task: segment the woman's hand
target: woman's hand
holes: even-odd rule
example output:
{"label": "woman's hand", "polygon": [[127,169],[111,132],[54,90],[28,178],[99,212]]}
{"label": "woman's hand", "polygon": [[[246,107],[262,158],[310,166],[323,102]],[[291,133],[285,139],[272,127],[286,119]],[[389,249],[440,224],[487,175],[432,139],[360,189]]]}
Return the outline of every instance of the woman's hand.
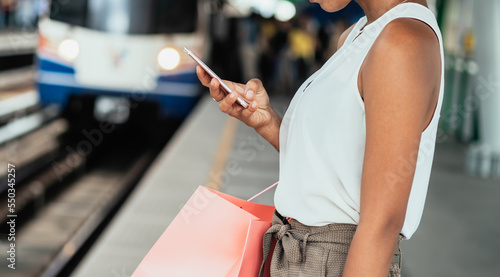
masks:
{"label": "woman's hand", "polygon": [[[219,103],[219,107],[221,111],[240,120],[247,125],[256,129],[261,128],[270,124],[272,120],[272,110],[269,104],[269,97],[260,80],[256,79],[252,79],[246,84],[242,84],[224,80],[224,82],[234,91],[227,96],[225,91],[221,88],[218,80],[210,76],[199,66],[196,67],[196,72],[202,84],[210,89],[211,96]],[[239,95],[249,104],[249,108],[244,108],[236,102]]]}
{"label": "woman's hand", "polygon": [[[224,82],[234,91],[227,96],[225,91],[221,88],[218,80],[209,76],[200,66],[196,66],[196,72],[198,77],[202,84],[210,89],[211,96],[219,103],[219,107],[221,111],[229,115],[238,119],[254,129],[274,146],[279,151],[279,127],[281,123],[281,119],[270,106],[268,94],[264,88],[261,81],[257,79],[253,79],[245,84],[236,83],[224,80]],[[240,96],[249,104],[248,108],[244,108],[237,103],[238,96]]]}

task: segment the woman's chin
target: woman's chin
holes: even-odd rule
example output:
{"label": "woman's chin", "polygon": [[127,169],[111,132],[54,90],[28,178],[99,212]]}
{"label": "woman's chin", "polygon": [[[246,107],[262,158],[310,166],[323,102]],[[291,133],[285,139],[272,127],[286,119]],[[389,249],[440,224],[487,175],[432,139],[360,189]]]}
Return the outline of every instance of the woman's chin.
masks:
{"label": "woman's chin", "polygon": [[341,0],[335,1],[330,1],[312,0],[308,0],[312,3],[318,3],[321,7],[321,8],[327,12],[336,12],[341,10],[348,5],[351,0],[347,0],[339,1]]}

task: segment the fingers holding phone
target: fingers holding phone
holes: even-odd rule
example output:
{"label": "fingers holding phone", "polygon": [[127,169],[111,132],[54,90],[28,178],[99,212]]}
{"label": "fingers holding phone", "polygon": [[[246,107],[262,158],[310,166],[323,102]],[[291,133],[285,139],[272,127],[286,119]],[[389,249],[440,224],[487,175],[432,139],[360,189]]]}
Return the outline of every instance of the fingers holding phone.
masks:
{"label": "fingers holding phone", "polygon": [[195,70],[200,81],[204,86],[209,88],[212,98],[218,102],[221,111],[242,121],[249,126],[254,128],[262,126],[268,123],[271,119],[271,109],[269,105],[269,99],[267,93],[264,88],[261,81],[257,79],[253,79],[245,84],[236,83],[220,79],[212,70],[191,51],[186,48],[185,50],[191,58],[193,58],[198,64]]}
{"label": "fingers holding phone", "polygon": [[199,79],[203,86],[208,87],[212,78],[200,67],[202,66],[197,65],[196,68],[196,73]]}
{"label": "fingers holding phone", "polygon": [[[218,80],[219,84],[225,92],[225,93],[229,94],[232,92],[233,88],[229,87],[215,72],[202,61],[194,52],[190,50],[186,47],[184,47],[184,51],[205,71],[205,73],[209,75],[209,76]],[[248,108],[248,103],[242,98],[238,96],[237,99],[237,103],[243,107],[244,108]]]}
{"label": "fingers holding phone", "polygon": [[213,78],[206,73],[206,71],[199,66],[196,67],[196,72],[199,79],[203,86],[209,88],[212,98],[218,102],[222,101],[224,98],[226,94],[220,87],[220,85],[217,79]]}
{"label": "fingers holding phone", "polygon": [[230,115],[234,117],[238,118],[242,110],[245,110],[245,108],[242,108],[237,102],[239,95],[236,91],[234,91],[224,97],[219,103],[219,107],[221,111]]}

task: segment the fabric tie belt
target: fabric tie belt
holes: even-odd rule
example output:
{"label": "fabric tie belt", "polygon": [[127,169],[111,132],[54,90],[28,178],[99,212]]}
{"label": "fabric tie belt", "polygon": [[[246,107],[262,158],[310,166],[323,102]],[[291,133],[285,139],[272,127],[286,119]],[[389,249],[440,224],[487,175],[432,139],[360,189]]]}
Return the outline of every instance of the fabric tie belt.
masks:
{"label": "fabric tie belt", "polygon": [[[284,218],[276,211],[272,221],[272,225],[266,232],[263,239],[263,261],[260,272],[259,277],[263,276],[266,261],[270,254],[274,236],[276,239],[276,245],[274,249],[272,258],[274,266],[279,268],[287,266],[289,263],[300,264],[305,262],[307,252],[307,260],[321,259],[320,257],[327,256],[330,249],[334,248],[336,253],[345,259],[357,226],[352,224],[331,224],[324,226],[306,226],[293,219],[289,221]],[[401,252],[397,246],[392,262],[400,265]]]}
{"label": "fabric tie belt", "polygon": [[273,234],[275,236],[279,245],[283,250],[284,254],[290,262],[301,263],[302,259],[305,254],[306,245],[310,234],[306,233],[305,235],[298,234],[292,235],[291,224],[286,224],[280,223],[272,226],[266,233],[264,239],[264,244],[269,246],[269,251],[271,247]]}
{"label": "fabric tie belt", "polygon": [[263,241],[263,261],[259,276],[263,276],[265,262],[270,254],[273,240],[273,235],[276,239],[276,244],[273,256],[273,260],[300,263],[304,262],[307,247],[312,243],[333,243],[344,244],[345,253],[347,253],[349,246],[357,226],[349,224],[334,224],[326,226],[314,227],[304,225],[293,219],[289,222],[278,213],[275,212],[270,229],[265,233]]}

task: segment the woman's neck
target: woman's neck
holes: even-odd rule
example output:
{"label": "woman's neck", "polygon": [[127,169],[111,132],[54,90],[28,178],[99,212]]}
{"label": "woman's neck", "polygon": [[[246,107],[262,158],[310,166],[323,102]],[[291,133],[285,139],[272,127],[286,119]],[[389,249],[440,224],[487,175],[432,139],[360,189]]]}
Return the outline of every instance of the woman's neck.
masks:
{"label": "woman's neck", "polygon": [[388,11],[397,5],[403,2],[412,2],[421,4],[427,7],[426,0],[406,0],[408,1],[400,0],[355,0],[361,7],[364,11],[367,18],[367,24],[370,24]]}

